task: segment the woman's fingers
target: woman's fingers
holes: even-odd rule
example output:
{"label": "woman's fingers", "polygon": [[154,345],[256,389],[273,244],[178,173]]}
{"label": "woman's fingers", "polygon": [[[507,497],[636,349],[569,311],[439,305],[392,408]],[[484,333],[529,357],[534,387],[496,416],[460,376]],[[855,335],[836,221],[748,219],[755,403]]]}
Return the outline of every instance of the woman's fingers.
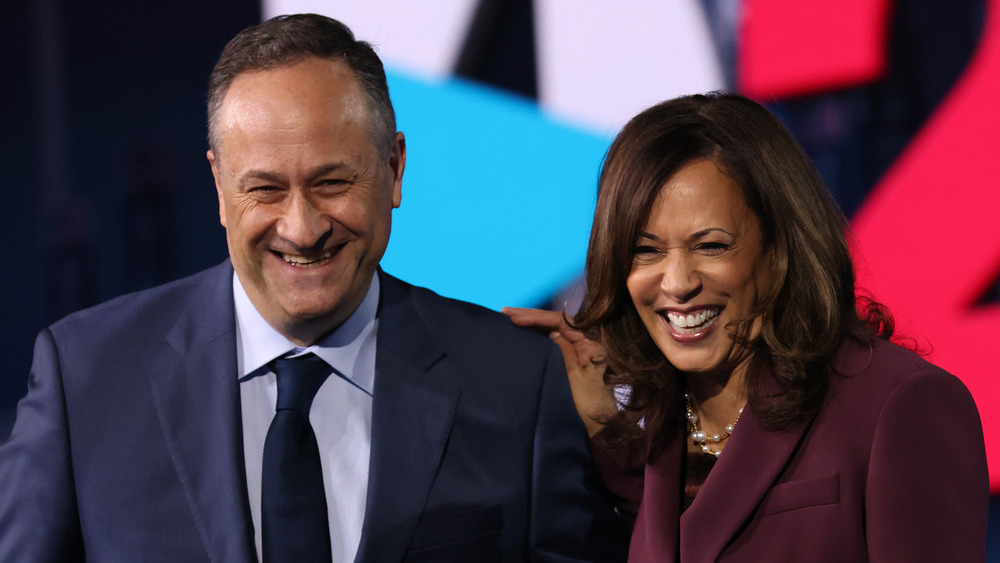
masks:
{"label": "woman's fingers", "polygon": [[549,331],[557,330],[566,323],[562,312],[528,308],[504,307],[501,312],[509,316],[512,322],[519,326],[531,327]]}
{"label": "woman's fingers", "polygon": [[561,331],[552,331],[549,336],[559,347],[562,353],[573,399],[579,415],[585,426],[589,436],[593,436],[604,427],[604,421],[615,413],[617,408],[613,395],[603,380],[604,367],[597,365],[591,360],[595,351],[602,352],[600,345],[584,338],[580,338],[575,343],[564,337]]}
{"label": "woman's fingers", "polygon": [[604,366],[593,362],[604,355],[603,347],[598,343],[588,339],[584,334],[570,327],[564,312],[525,308],[505,307],[501,311],[508,316],[515,325],[547,331],[551,339],[558,345],[563,357],[574,402],[580,417],[591,437],[605,425],[600,420],[605,420],[616,412],[617,408],[613,395],[603,381]]}

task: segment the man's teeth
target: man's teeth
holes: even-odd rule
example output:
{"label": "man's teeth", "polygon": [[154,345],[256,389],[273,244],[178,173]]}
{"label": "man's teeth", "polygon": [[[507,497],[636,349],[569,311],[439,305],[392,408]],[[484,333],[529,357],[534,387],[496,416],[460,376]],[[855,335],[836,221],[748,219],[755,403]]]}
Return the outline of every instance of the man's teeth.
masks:
{"label": "man's teeth", "polygon": [[319,263],[328,259],[332,256],[332,251],[328,251],[318,257],[310,258],[305,256],[282,253],[281,256],[283,260],[291,264],[299,266],[304,266]]}
{"label": "man's teeth", "polygon": [[677,327],[682,328],[688,328],[700,326],[720,314],[718,309],[710,309],[689,315],[685,315],[669,312],[666,315],[670,322]]}

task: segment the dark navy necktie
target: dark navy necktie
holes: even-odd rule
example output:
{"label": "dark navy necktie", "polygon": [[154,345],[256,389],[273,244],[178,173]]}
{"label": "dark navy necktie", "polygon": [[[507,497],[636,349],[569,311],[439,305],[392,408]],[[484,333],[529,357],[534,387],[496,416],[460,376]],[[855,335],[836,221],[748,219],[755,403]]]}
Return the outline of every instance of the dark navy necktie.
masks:
{"label": "dark navy necktie", "polygon": [[332,370],[323,360],[311,353],[300,357],[275,359],[271,366],[277,377],[277,398],[276,411],[265,440],[263,456],[262,491],[262,550],[264,563],[281,563],[330,562],[332,558],[328,518],[319,451],[315,435],[308,418],[309,410],[316,393]]}

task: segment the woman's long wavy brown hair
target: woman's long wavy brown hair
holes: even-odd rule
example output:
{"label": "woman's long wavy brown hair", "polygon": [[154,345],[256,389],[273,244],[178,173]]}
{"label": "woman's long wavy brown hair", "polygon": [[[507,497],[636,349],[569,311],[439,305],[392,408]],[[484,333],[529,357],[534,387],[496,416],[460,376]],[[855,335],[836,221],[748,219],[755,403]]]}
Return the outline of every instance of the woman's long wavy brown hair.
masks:
{"label": "woman's long wavy brown hair", "polygon": [[[770,261],[771,285],[761,288],[750,314],[735,325],[733,335],[749,355],[745,384],[751,411],[767,429],[781,429],[815,412],[825,397],[832,371],[830,361],[844,338],[889,338],[893,323],[887,309],[870,299],[856,299],[854,268],[845,235],[846,221],[808,157],[777,118],[759,104],[737,94],[714,93],[682,97],[653,106],[633,118],[616,137],[604,159],[586,264],[587,294],[572,324],[605,347],[606,383],[630,388],[630,396],[619,415],[610,421],[605,437],[613,444],[651,434],[655,451],[683,429],[682,375],[670,364],[653,341],[639,317],[626,287],[636,240],[662,187],[679,169],[696,160],[709,159],[736,182],[761,225],[765,259]],[[782,392],[765,394],[763,382],[772,376]],[[752,324],[759,319],[759,330],[752,336]]]}

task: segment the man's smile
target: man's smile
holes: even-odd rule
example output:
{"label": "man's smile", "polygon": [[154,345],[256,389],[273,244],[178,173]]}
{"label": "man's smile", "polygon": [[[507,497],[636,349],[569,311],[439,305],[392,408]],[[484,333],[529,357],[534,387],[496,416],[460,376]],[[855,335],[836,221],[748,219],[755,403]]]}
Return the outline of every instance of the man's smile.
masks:
{"label": "man's smile", "polygon": [[320,254],[309,256],[272,251],[276,255],[281,258],[284,262],[298,267],[309,268],[318,267],[327,263],[343,248],[344,243],[335,247],[328,249]]}

